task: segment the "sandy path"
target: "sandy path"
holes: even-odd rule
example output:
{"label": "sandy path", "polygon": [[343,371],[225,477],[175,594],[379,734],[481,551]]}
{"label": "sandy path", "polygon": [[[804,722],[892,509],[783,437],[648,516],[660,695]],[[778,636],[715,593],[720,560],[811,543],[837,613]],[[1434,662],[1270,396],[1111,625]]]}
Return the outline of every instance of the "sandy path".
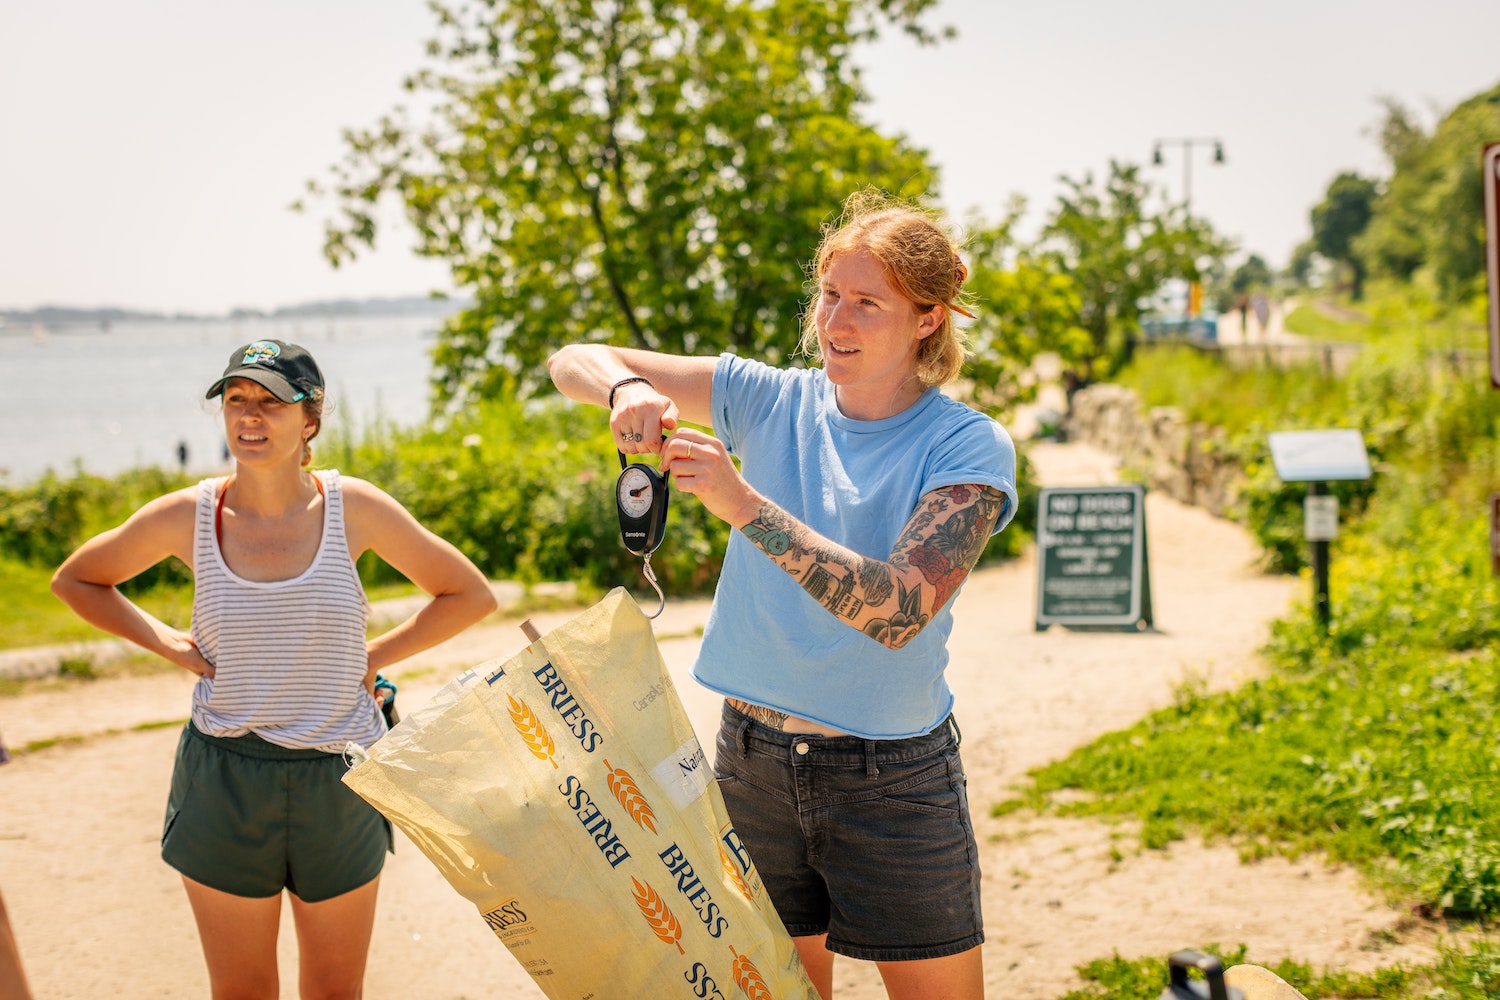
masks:
{"label": "sandy path", "polygon": [[[1255,548],[1239,528],[1153,495],[1146,502],[1157,633],[1133,635],[1034,631],[1035,569],[1030,558],[975,574],[959,599],[951,668],[985,870],[986,978],[991,997],[1055,997],[1079,984],[1073,966],[1117,951],[1131,957],[1211,942],[1247,944],[1260,962],[1282,957],[1364,968],[1418,955],[1416,944],[1383,953],[1370,950],[1372,932],[1392,929],[1402,917],[1362,890],[1354,874],[1308,859],[1241,866],[1231,848],[1185,843],[1162,852],[1138,853],[1126,827],[1016,815],[994,820],[987,811],[1027,770],[1169,702],[1174,685],[1191,675],[1225,687],[1254,674],[1267,622],[1284,612],[1303,584],[1258,576],[1251,567]],[[178,727],[131,731],[137,724],[184,718],[190,686],[187,676],[161,675],[0,700],[0,727],[11,747],[58,736],[88,737],[24,755],[0,770],[0,882],[36,994],[42,998],[203,996],[208,991],[195,933],[178,878],[158,858],[158,837]],[[467,997],[543,997],[473,911],[400,834],[384,878],[366,995],[376,1000],[454,1000]],[[516,653],[525,643],[513,622],[478,627],[398,669],[404,704],[415,704],[464,666]],[[657,626],[661,647],[699,736],[711,747],[719,704],[687,677],[707,603],[672,601]],[[1104,455],[1077,444],[1034,448],[1040,478],[1050,485],[1084,485],[1111,480],[1113,467]],[[870,1000],[884,996],[872,966],[841,960],[836,982],[840,1000]],[[283,997],[295,997],[295,945],[288,915],[281,945]],[[559,613],[535,616],[543,632],[570,616]]]}

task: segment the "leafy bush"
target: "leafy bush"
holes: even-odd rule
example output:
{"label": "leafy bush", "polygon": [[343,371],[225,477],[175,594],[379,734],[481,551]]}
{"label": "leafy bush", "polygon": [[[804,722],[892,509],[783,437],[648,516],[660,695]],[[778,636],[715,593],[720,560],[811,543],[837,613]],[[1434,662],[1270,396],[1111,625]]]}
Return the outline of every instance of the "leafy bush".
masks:
{"label": "leafy bush", "polygon": [[[1297,569],[1304,554],[1300,507],[1306,484],[1282,484],[1270,464],[1266,436],[1270,430],[1351,426],[1362,430],[1375,474],[1368,482],[1329,484],[1341,507],[1341,534],[1332,547],[1332,622],[1325,634],[1304,606],[1275,626],[1265,653],[1272,672],[1232,692],[1214,693],[1185,685],[1173,705],[1035,772],[1021,803],[1036,805],[1063,788],[1092,793],[1059,809],[1081,813],[1129,813],[1142,818],[1142,845],[1156,848],[1193,830],[1234,841],[1247,856],[1317,850],[1360,865],[1395,894],[1435,913],[1500,916],[1500,761],[1493,749],[1500,744],[1500,587],[1490,567],[1486,496],[1500,479],[1500,395],[1490,390],[1468,317],[1435,317],[1429,304],[1388,294],[1374,302],[1364,348],[1344,378],[1332,379],[1316,371],[1232,370],[1211,359],[1167,351],[1142,354],[1127,375],[1151,405],[1179,405],[1194,419],[1213,419],[1230,430],[1227,444],[1246,469],[1236,507],[1278,568]],[[1466,967],[1476,981],[1495,982],[1494,953]]]}
{"label": "leafy bush", "polygon": [[1018,500],[1015,514],[1009,525],[998,535],[992,536],[981,556],[978,565],[984,566],[1019,557],[1034,537],[1037,522],[1040,487],[1035,469],[1022,443],[1017,445],[1017,486]]}
{"label": "leafy bush", "polygon": [[[122,523],[130,514],[151,499],[190,484],[191,479],[179,473],[144,467],[109,479],[81,472],[64,479],[51,472],[32,484],[14,487],[0,486],[0,548],[10,558],[26,564],[53,569],[87,538]],[[174,559],[155,565],[121,587],[128,593],[139,594],[159,586],[174,586],[190,582],[191,576],[186,566]]]}
{"label": "leafy bush", "polygon": [[[621,545],[613,493],[620,462],[601,410],[557,402],[523,404],[513,400],[492,400],[418,428],[398,429],[377,423],[358,437],[338,425],[329,426],[317,449],[317,462],[369,480],[389,492],[431,530],[456,545],[491,578],[531,582],[569,580],[588,592],[623,585],[639,592],[647,589],[640,560]],[[149,499],[190,484],[190,479],[158,469],[140,469],[109,479],[78,472],[67,478],[50,475],[28,486],[0,489],[0,550],[13,578],[27,580],[28,600],[12,599],[11,615],[0,615],[0,633],[15,636],[38,635],[36,642],[94,633],[65,614],[33,630],[36,613],[57,603],[46,593],[45,576],[86,538],[120,523]],[[672,595],[710,592],[721,568],[730,529],[692,496],[672,492],[665,540],[651,560],[662,589]],[[982,558],[988,563],[1019,555],[1034,528],[1038,485],[1024,453],[1019,461],[1020,501],[1013,525],[991,541]],[[135,597],[160,591],[161,603],[179,609],[192,574],[176,560],[168,560],[121,586]],[[404,578],[368,552],[358,566],[366,586],[394,585]]]}
{"label": "leafy bush", "polygon": [[1443,496],[1479,497],[1500,479],[1500,452],[1494,446],[1500,422],[1500,393],[1491,392],[1483,363],[1484,333],[1466,314],[1434,316],[1433,307],[1414,294],[1388,290],[1370,306],[1374,316],[1361,329],[1365,345],[1345,376],[1335,377],[1312,366],[1234,368],[1214,355],[1180,348],[1140,352],[1119,380],[1137,392],[1145,406],[1177,406],[1188,419],[1227,430],[1226,447],[1245,471],[1232,512],[1253,534],[1265,553],[1265,566],[1274,571],[1294,572],[1306,566],[1307,546],[1302,536],[1302,504],[1307,484],[1281,482],[1269,458],[1268,433],[1281,430],[1352,428],[1361,430],[1375,475],[1369,480],[1330,483],[1329,492],[1339,500],[1341,523],[1356,522],[1379,493],[1385,506],[1396,503],[1411,517]]}
{"label": "leafy bush", "polygon": [[[601,410],[558,402],[524,404],[492,399],[437,426],[409,431],[380,431],[354,447],[340,441],[334,447],[344,471],[375,481],[408,507],[419,520],[463,550],[488,576],[529,581],[567,579],[600,589],[622,584],[641,589],[641,561],[621,546],[613,491],[620,461]],[[651,560],[662,588],[677,592],[708,592],[717,581],[730,529],[692,496],[674,491],[670,501],[666,539]],[[1025,453],[1018,455],[1019,501],[1013,525],[990,541],[983,557],[985,563],[1018,556],[1034,528],[1039,487]],[[371,562],[361,568],[371,580],[387,579],[393,571]]]}
{"label": "leafy bush", "polygon": [[1145,846],[1160,846],[1194,828],[1211,837],[1229,837],[1248,855],[1321,849],[1336,859],[1359,862],[1399,894],[1439,913],[1500,915],[1500,800],[1489,793],[1500,781],[1500,667],[1494,647],[1500,636],[1500,586],[1488,571],[1488,542],[1483,525],[1444,505],[1411,522],[1398,547],[1362,538],[1335,576],[1333,628],[1324,636],[1304,610],[1278,623],[1266,651],[1273,673],[1231,692],[1210,694],[1189,685],[1178,692],[1176,704],[1033,773],[1036,793],[1082,788],[1094,796],[1063,808],[1070,813],[1131,813],[1142,818]]}
{"label": "leafy bush", "polygon": [[[599,589],[620,585],[641,587],[641,561],[621,546],[613,491],[620,466],[602,411],[558,402],[530,404],[498,399],[486,401],[438,424],[412,430],[379,430],[358,444],[334,443],[343,470],[378,484],[406,506],[423,524],[464,551],[487,576],[532,582],[566,579]],[[670,501],[666,539],[651,561],[662,588],[678,592],[703,592],[716,580],[729,530],[694,498],[674,491]],[[394,572],[372,560],[361,568],[372,582],[390,578]]]}

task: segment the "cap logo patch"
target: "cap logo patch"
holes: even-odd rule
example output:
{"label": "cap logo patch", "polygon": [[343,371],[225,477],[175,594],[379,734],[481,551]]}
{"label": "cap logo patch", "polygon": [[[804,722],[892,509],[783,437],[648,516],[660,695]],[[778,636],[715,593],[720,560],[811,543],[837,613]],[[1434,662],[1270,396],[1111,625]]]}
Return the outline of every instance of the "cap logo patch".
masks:
{"label": "cap logo patch", "polygon": [[262,364],[274,367],[275,359],[280,355],[280,346],[268,341],[257,341],[247,346],[241,365]]}

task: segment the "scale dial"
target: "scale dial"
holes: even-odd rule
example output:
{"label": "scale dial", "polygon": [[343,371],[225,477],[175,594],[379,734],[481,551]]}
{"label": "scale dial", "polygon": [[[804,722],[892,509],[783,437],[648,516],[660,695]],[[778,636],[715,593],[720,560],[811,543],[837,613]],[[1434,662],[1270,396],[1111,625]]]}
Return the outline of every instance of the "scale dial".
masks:
{"label": "scale dial", "polygon": [[629,466],[621,473],[617,485],[617,502],[621,511],[632,518],[641,518],[646,516],[651,509],[654,499],[655,486],[650,476],[641,467]]}

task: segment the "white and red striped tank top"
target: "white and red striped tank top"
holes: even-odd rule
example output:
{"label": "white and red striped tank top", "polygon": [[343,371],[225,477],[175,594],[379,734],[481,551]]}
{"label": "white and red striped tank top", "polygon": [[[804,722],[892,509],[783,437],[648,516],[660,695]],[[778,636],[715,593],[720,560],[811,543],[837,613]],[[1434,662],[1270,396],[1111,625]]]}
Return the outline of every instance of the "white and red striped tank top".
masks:
{"label": "white and red striped tank top", "polygon": [[317,472],[326,496],[321,543],[310,565],[294,578],[267,582],[242,579],[225,564],[218,540],[216,511],[222,479],[206,479],[199,484],[194,535],[195,589],[191,633],[202,654],[215,668],[215,677],[201,677],[194,689],[191,714],[193,726],[209,735],[231,737],[252,733],[283,747],[342,753],[349,742],[367,746],[385,734],[385,724],[378,705],[362,684],[367,668],[366,626],[369,607],[346,542],[342,493],[337,471]]}

